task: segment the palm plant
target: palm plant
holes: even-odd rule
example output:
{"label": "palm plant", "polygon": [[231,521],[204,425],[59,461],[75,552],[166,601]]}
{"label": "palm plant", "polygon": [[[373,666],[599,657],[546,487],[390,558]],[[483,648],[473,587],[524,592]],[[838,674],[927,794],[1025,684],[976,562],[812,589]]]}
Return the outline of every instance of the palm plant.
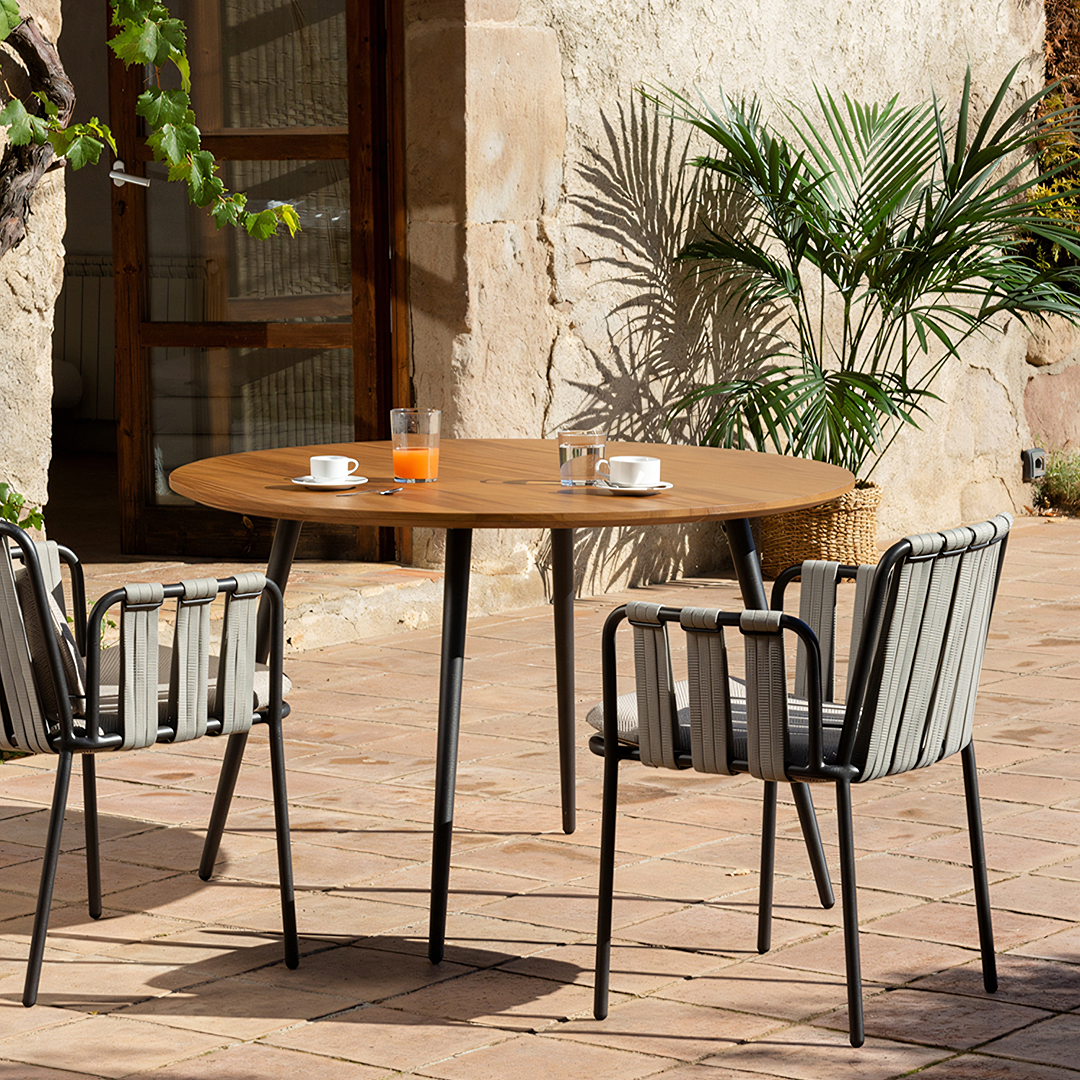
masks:
{"label": "palm plant", "polygon": [[1056,137],[1080,130],[1076,108],[1035,115],[1035,108],[1054,88],[1049,86],[1009,111],[1005,103],[1017,68],[1012,69],[976,127],[971,120],[971,73],[969,68],[955,124],[946,122],[939,99],[913,106],[867,105],[819,89],[817,97],[823,123],[796,106],[784,115],[793,137],[779,135],[762,118],[759,102],[734,102],[722,94],[718,110],[674,94],[675,114],[715,141],[716,152],[696,158],[692,165],[717,175],[750,209],[746,219],[709,225],[680,252],[703,282],[724,286],[736,317],[779,310],[787,316],[766,359],[742,377],[698,388],[675,403],[672,414],[712,398],[715,409],[704,439],[714,445],[774,450],[829,461],[861,474],[904,423],[913,425],[935,395],[929,390],[934,378],[967,338],[1004,313],[1042,319],[1054,313],[1079,322],[1080,268],[1063,266],[1038,267],[1019,250],[1020,235],[1039,237],[1080,257],[1080,240],[1070,224],[1048,213],[1049,200],[1035,190],[1048,179],[1033,170],[1030,155],[1050,124]]}

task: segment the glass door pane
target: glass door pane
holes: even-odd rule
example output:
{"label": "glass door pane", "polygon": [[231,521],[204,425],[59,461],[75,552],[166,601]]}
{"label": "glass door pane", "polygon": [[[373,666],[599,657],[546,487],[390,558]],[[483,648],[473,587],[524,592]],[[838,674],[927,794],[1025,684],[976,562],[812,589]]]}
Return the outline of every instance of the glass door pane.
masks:
{"label": "glass door pane", "polygon": [[189,28],[194,74],[194,105],[204,132],[233,130],[343,127],[347,125],[347,67],[346,0],[185,0],[178,7]]}
{"label": "glass door pane", "polygon": [[352,350],[154,348],[150,349],[153,441],[153,495],[156,506],[188,503],[168,490],[168,473],[183,464],[213,455],[279,447],[352,441],[353,437]]}
{"label": "glass door pane", "polygon": [[264,241],[251,238],[242,228],[217,230],[205,212],[191,205],[183,185],[166,183],[166,166],[149,162],[146,173],[153,180],[147,194],[148,250],[150,281],[149,309],[151,321],[348,322],[351,312],[349,171],[344,160],[311,161],[234,161],[221,163],[223,180],[230,189],[244,191],[254,212],[278,202],[290,202],[297,208],[302,231],[293,237],[280,236]]}

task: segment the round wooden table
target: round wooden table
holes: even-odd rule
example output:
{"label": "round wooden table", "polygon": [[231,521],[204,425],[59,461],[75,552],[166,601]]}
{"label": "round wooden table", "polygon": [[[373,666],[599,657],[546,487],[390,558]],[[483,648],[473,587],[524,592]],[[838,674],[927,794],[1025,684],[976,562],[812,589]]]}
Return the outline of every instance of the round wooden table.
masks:
{"label": "round wooden table", "polygon": [[[558,453],[555,440],[442,440],[438,482],[405,486],[399,493],[383,496],[374,493],[394,486],[390,442],[353,443],[256,451],[196,461],[172,472],[169,484],[177,493],[218,509],[278,519],[267,574],[284,590],[303,521],[314,522],[447,528],[437,753],[429,957],[436,963],[443,957],[472,532],[476,528],[542,528],[552,530],[553,578],[558,718],[564,831],[574,830],[573,529],[723,520],[746,607],[768,607],[748,519],[830,501],[853,489],[854,478],[848,471],[821,462],[742,451],[666,444],[607,443],[607,455],[642,454],[661,458],[663,479],[673,488],[649,497],[607,495],[593,488],[564,488],[559,484]],[[347,494],[301,488],[289,479],[308,474],[308,458],[317,454],[341,454],[355,458],[369,483]],[[207,839],[220,840],[247,736],[231,735]],[[805,784],[795,784],[801,817],[812,811]]]}

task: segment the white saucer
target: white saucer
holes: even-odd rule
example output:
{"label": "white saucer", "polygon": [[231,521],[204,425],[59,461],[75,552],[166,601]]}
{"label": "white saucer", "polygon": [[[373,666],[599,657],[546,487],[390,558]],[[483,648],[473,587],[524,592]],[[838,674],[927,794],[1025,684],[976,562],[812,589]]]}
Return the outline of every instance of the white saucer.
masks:
{"label": "white saucer", "polygon": [[311,489],[332,491],[337,490],[346,490],[367,483],[368,477],[353,475],[344,478],[326,479],[321,479],[309,476],[305,476],[292,478],[292,483]]}
{"label": "white saucer", "polygon": [[606,495],[627,496],[647,496],[657,494],[672,488],[674,484],[667,482],[661,482],[657,485],[641,486],[623,486],[613,485],[608,482],[601,482],[592,489]]}

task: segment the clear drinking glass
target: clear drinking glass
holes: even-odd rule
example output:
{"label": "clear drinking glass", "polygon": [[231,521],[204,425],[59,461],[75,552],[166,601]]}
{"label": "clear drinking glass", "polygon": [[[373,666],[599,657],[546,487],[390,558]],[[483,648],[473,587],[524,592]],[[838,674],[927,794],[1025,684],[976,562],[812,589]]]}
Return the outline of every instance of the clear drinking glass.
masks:
{"label": "clear drinking glass", "polygon": [[441,411],[432,409],[402,408],[391,410],[391,430],[393,442],[393,468],[395,481],[403,483],[424,483],[437,481],[438,475]]}
{"label": "clear drinking glass", "polygon": [[560,469],[560,483],[564,486],[595,486],[603,480],[597,469],[597,465],[604,457],[606,441],[606,433],[601,429],[570,429],[559,431],[558,438]]}

